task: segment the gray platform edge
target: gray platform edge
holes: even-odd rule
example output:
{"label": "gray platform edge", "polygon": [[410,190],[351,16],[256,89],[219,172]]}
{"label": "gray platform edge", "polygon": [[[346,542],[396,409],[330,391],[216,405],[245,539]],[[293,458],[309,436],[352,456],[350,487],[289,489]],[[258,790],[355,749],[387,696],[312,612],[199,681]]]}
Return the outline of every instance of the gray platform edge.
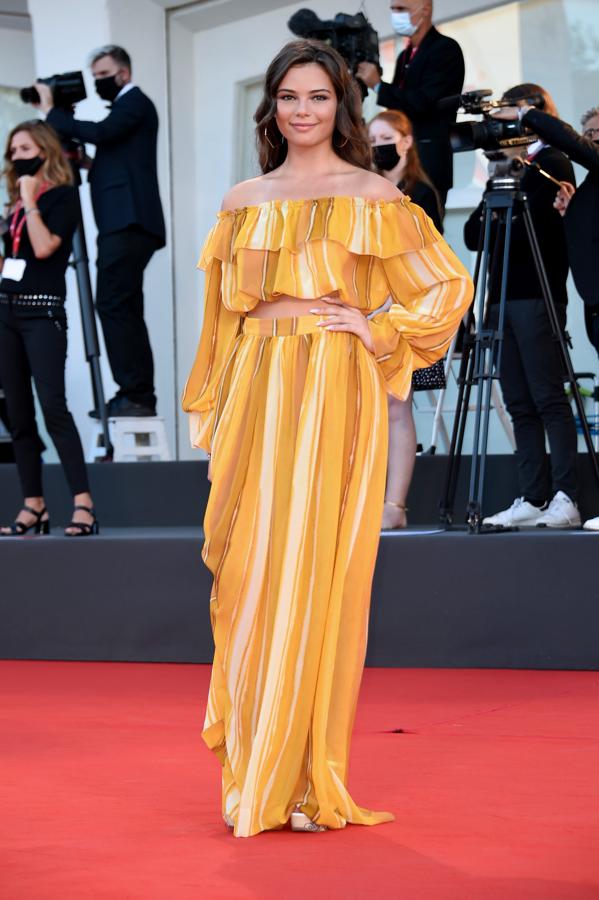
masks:
{"label": "gray platform edge", "polygon": [[[102,525],[111,527],[176,526],[196,526],[201,523],[208,496],[207,464],[199,460],[194,462],[95,463],[89,466],[92,491]],[[418,456],[408,503],[410,523],[417,525],[438,521],[439,501],[443,490],[447,456]],[[493,455],[488,458],[484,511],[494,512],[510,504],[518,492],[515,457],[511,455]],[[63,526],[70,518],[71,502],[60,466],[52,464],[44,467],[46,501],[54,524]],[[10,464],[0,464],[0,522],[10,522],[20,505],[21,500],[15,466]],[[579,457],[581,509],[584,517],[599,514],[599,490],[594,482],[588,457],[584,454]],[[464,521],[470,461],[466,456],[462,462],[455,508],[455,522]]]}
{"label": "gray platform edge", "polygon": [[[596,564],[599,536],[588,533],[529,533],[476,536],[457,533],[382,535],[373,588],[367,661],[370,666],[599,669],[599,592]],[[0,658],[210,663],[213,651],[208,611],[211,579],[200,558],[201,536],[197,530],[159,530],[136,533],[132,530],[82,541],[55,537],[0,541]]]}

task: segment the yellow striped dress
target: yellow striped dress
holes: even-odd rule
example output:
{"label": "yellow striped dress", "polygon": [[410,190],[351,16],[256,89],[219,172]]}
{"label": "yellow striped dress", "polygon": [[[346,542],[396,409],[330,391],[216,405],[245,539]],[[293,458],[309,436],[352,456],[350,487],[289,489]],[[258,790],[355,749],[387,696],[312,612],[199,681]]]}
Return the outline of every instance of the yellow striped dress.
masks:
{"label": "yellow striped dress", "polygon": [[[199,266],[205,270],[205,309],[198,352],[184,392],[183,407],[189,413],[193,445],[212,453],[212,485],[205,517],[203,559],[215,578],[210,603],[215,653],[203,738],[223,764],[223,812],[239,837],[284,826],[296,805],[317,823],[335,829],[350,823],[375,824],[393,819],[392,813],[371,811],[355,804],[347,789],[349,747],[365,653],[371,585],[378,544],[385,485],[387,441],[387,392],[407,398],[413,369],[427,367],[443,356],[473,295],[469,275],[421,209],[405,198],[390,202],[351,197],[332,197],[312,200],[273,201],[221,213],[204,246]],[[259,303],[285,295],[309,300],[331,293],[367,314],[391,300],[390,308],[368,320],[375,349],[372,355],[354,334],[322,331],[315,316],[268,320],[245,316]]]}

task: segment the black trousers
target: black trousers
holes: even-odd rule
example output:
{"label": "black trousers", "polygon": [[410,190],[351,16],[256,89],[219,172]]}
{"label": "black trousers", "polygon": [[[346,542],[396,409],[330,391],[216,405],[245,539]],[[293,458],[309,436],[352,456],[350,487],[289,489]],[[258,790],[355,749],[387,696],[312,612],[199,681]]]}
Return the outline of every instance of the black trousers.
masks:
{"label": "black trousers", "polygon": [[[552,335],[544,300],[518,300],[506,302],[504,343],[502,353],[500,382],[505,404],[513,422],[521,495],[535,506],[541,506],[560,489],[575,501],[577,494],[577,436],[574,416],[564,388],[564,370],[557,345]],[[498,305],[492,305],[489,312],[489,326],[498,327]],[[556,309],[560,325],[564,330],[566,322],[566,309],[557,303]],[[550,446],[551,465],[547,457],[545,439],[546,434]]]}
{"label": "black trousers", "polygon": [[67,345],[67,323],[64,314],[31,318],[15,312],[12,305],[1,303],[0,308],[0,382],[4,390],[9,422],[17,468],[24,497],[43,496],[42,477],[42,453],[44,446],[36,425],[34,401],[31,381],[33,377],[46,426],[58,453],[72,495],[87,492],[89,488],[81,441],[73,419],[66,405],[64,376]]}
{"label": "black trousers", "polygon": [[119,386],[118,396],[123,396],[135,402],[154,408],[156,404],[154,389],[154,369],[153,358],[144,316],[143,276],[145,268],[159,245],[158,239],[139,228],[130,228],[98,237],[96,307],[101,321],[108,358],[114,379]]}

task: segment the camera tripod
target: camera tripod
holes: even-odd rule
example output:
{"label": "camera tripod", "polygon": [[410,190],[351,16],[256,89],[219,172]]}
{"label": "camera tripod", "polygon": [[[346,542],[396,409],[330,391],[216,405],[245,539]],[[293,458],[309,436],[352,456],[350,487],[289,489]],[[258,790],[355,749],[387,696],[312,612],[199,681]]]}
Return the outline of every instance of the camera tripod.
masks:
{"label": "camera tripod", "polygon": [[[73,239],[70,265],[75,269],[86,358],[89,365],[94,406],[98,413],[102,426],[106,461],[111,461],[113,456],[113,447],[110,437],[108,422],[108,414],[105,399],[100,366],[100,351],[89,269],[89,262],[79,193],[77,189],[77,200],[78,220]],[[77,188],[81,186],[81,179],[78,162],[78,146],[71,141],[65,148],[65,152],[71,164]]]}
{"label": "camera tripod", "polygon": [[[483,219],[474,275],[474,302],[467,316],[458,382],[458,396],[448,459],[448,466],[440,509],[441,522],[448,528],[452,526],[456,491],[472,387],[477,387],[474,422],[473,444],[467,508],[467,526],[470,533],[482,533],[482,506],[484,491],[493,381],[500,378],[505,316],[510,247],[512,238],[512,218],[515,212],[522,215],[530,248],[540,283],[553,338],[558,346],[566,382],[570,386],[596,480],[599,485],[599,465],[568,349],[570,338],[560,327],[526,194],[519,186],[523,162],[503,157],[489,181],[483,198]],[[499,247],[499,236],[504,235],[497,329],[489,329],[485,323],[487,285],[491,258],[491,226],[494,215],[497,219],[497,237],[495,252]]]}

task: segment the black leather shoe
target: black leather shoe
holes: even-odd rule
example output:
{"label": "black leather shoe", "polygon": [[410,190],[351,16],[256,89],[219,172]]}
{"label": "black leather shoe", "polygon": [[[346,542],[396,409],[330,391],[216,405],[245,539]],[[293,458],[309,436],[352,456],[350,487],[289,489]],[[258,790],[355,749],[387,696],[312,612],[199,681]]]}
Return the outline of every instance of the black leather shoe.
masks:
{"label": "black leather shoe", "polygon": [[[110,399],[107,404],[107,413],[109,418],[118,417],[152,417],[156,416],[156,407],[138,403],[123,396],[117,396]],[[100,418],[99,412],[96,408],[87,413],[91,418],[98,419]]]}
{"label": "black leather shoe", "polygon": [[118,396],[109,401],[108,407],[108,413],[110,417],[152,417],[156,416],[156,407],[138,403],[124,396]]}

